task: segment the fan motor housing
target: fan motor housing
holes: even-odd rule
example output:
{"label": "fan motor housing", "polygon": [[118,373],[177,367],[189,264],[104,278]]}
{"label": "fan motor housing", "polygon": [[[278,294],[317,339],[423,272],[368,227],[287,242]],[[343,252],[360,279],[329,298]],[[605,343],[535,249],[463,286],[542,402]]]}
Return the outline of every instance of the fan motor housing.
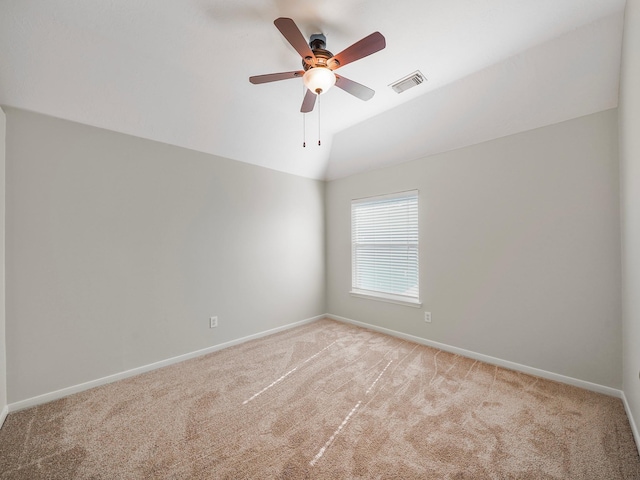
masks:
{"label": "fan motor housing", "polygon": [[312,58],[308,57],[303,59],[302,64],[305,71],[315,67],[328,67],[333,70],[339,66],[339,62],[335,59],[333,59],[334,55],[329,51],[324,48],[326,45],[326,36],[323,34],[313,34],[310,38],[309,45],[313,52],[316,58],[316,62],[314,63]]}

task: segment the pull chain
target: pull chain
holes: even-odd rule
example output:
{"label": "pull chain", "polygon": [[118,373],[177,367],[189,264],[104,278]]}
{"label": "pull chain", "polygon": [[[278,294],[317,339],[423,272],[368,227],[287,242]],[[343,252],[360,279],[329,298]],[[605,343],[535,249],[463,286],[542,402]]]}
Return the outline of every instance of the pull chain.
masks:
{"label": "pull chain", "polygon": [[303,118],[303,148],[307,147],[306,146],[306,114],[304,113],[302,114]]}
{"label": "pull chain", "polygon": [[[302,111],[303,123],[303,140],[302,145],[304,149],[306,146],[306,113]],[[303,98],[305,97],[307,89],[305,85],[303,83],[302,88]]]}
{"label": "pull chain", "polygon": [[320,116],[321,118],[320,109],[320,99],[321,95],[318,95],[317,101],[318,109],[318,146],[321,146],[320,133],[321,132],[320,125]]}

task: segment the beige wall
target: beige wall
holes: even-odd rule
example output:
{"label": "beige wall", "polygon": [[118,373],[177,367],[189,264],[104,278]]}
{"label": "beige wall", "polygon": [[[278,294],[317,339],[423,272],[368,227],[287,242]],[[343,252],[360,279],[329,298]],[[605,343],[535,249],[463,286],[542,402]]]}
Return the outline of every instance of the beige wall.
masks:
{"label": "beige wall", "polygon": [[5,317],[5,144],[6,117],[3,110],[0,107],[0,426],[2,423],[2,417],[7,405],[7,391],[6,376],[7,372],[6,359]]}
{"label": "beige wall", "polygon": [[[326,195],[328,311],[333,314],[585,381],[615,388],[622,386],[621,369],[619,181],[617,142],[617,113],[615,109],[399,165],[328,182]],[[420,260],[422,309],[351,297],[350,203],[351,199],[412,189],[420,190]],[[433,322],[427,325],[423,320],[424,311],[432,311]]]}
{"label": "beige wall", "polygon": [[[623,389],[630,408],[635,425],[640,421],[640,236],[640,70],[640,0],[627,0],[624,31],[620,93],[620,142],[621,186],[623,282]],[[640,437],[636,436],[636,440],[640,449]],[[636,427],[635,434],[639,435]]]}
{"label": "beige wall", "polygon": [[[7,237],[6,254],[8,395],[12,403],[316,316],[325,312],[324,241],[324,183],[188,150],[18,110],[7,108]],[[219,328],[210,329],[208,324],[211,315],[219,315]]]}
{"label": "beige wall", "polygon": [[[618,209],[617,110],[612,110],[392,167],[329,182],[325,184],[216,157],[14,109],[7,109],[7,346],[9,402],[15,402],[321,314],[326,312],[617,389],[622,386],[620,303],[620,243]],[[421,293],[423,310],[350,297],[350,199],[415,188],[421,191]],[[638,337],[627,311],[625,343],[625,391],[632,405],[638,405],[632,370]],[[208,316],[220,315],[220,328],[208,329]],[[423,311],[433,312],[433,324],[423,323]],[[634,279],[635,273],[627,268],[625,280]]]}

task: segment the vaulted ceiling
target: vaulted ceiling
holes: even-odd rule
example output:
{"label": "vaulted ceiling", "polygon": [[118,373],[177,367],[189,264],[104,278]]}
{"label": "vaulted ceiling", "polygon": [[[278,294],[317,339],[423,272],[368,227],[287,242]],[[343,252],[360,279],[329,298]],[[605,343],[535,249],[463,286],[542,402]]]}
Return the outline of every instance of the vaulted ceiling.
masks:
{"label": "vaulted ceiling", "polygon": [[[29,110],[312,178],[333,179],[563,121],[617,106],[624,0],[269,0],[3,0],[0,4],[0,104]],[[318,32],[327,35],[327,49],[336,53],[376,30],[386,36],[386,49],[344,67],[338,72],[377,91],[367,103],[335,88],[320,97],[320,108],[304,116],[307,146],[303,148],[303,115],[300,110],[304,89],[300,78],[259,85],[250,84],[249,76],[301,69],[301,58],[272,23],[278,17],[292,17],[305,37]],[[428,81],[399,95],[388,85],[419,69]]]}

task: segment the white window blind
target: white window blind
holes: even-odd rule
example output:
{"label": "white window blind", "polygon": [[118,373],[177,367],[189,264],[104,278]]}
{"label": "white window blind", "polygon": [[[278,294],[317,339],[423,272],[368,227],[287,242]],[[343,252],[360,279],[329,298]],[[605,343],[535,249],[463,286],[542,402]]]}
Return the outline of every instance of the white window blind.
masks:
{"label": "white window blind", "polygon": [[418,252],[418,190],[356,200],[352,200],[352,293],[411,303],[418,303],[419,291]]}

